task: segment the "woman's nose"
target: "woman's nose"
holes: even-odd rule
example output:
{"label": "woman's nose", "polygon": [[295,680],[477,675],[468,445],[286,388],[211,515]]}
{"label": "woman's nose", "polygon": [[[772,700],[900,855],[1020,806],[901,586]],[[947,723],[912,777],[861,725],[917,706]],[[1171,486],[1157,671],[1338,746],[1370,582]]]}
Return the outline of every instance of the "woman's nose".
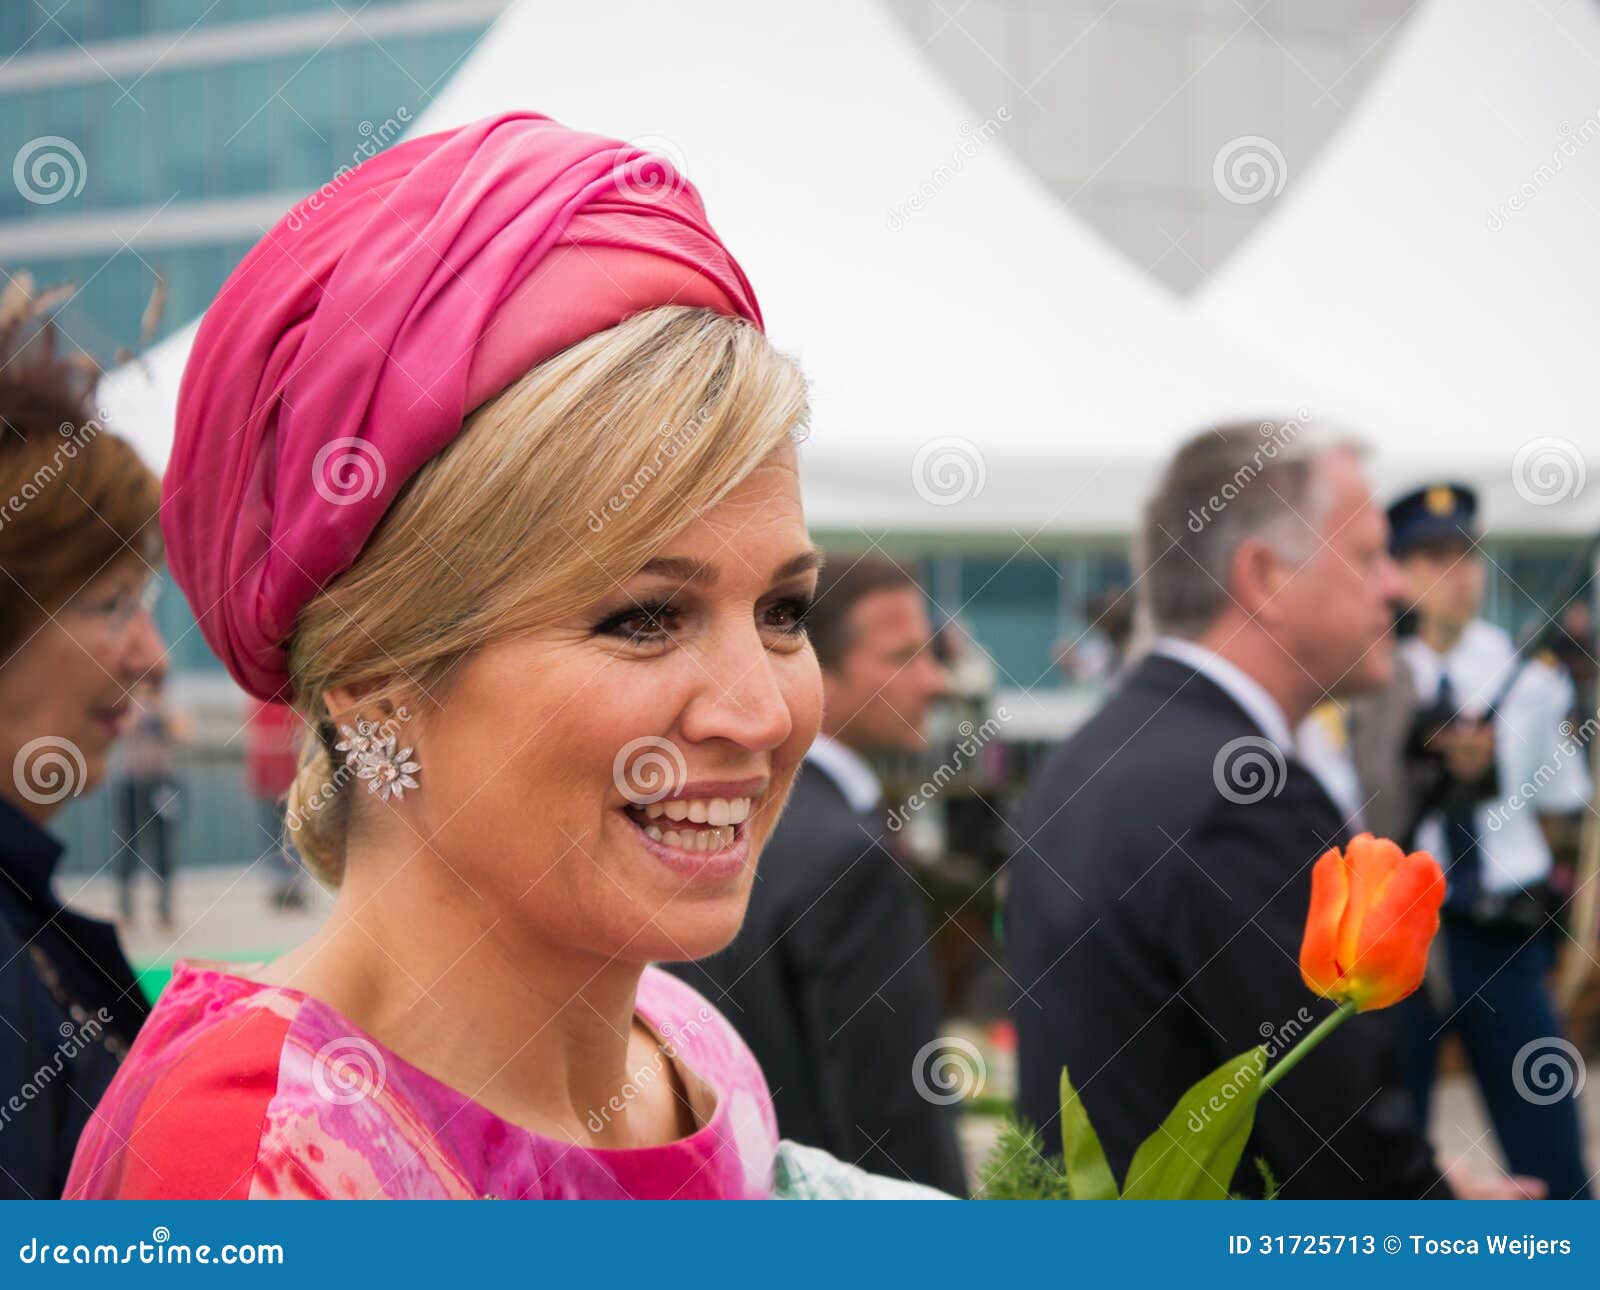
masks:
{"label": "woman's nose", "polygon": [[151,613],[145,610],[139,614],[129,628],[130,635],[123,653],[123,668],[132,679],[159,681],[166,676],[168,661],[165,643]]}
{"label": "woman's nose", "polygon": [[775,667],[776,659],[752,631],[749,642],[753,647],[728,648],[705,660],[698,691],[685,710],[681,726],[685,737],[694,742],[723,738],[747,748],[765,750],[781,745],[792,729],[792,716]]}

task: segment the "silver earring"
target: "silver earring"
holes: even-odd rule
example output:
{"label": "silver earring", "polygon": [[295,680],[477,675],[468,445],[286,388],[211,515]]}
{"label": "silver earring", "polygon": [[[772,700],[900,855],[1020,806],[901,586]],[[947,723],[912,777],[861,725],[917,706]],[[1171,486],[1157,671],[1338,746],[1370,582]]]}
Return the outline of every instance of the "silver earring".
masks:
{"label": "silver earring", "polygon": [[354,729],[343,724],[338,728],[345,737],[334,747],[345,754],[345,765],[354,767],[358,777],[367,781],[369,792],[377,793],[383,801],[389,798],[403,799],[405,789],[419,789],[419,783],[412,775],[420,771],[420,764],[412,759],[413,747],[396,748],[397,738],[393,730],[384,730],[378,723],[359,717]]}

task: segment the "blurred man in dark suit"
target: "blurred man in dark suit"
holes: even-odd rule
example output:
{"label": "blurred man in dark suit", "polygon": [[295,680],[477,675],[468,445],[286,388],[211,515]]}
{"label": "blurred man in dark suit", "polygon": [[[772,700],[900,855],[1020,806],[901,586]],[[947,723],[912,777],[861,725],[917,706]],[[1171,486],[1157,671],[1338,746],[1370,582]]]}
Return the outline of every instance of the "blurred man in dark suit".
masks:
{"label": "blurred man in dark suit", "polygon": [[921,590],[909,574],[886,560],[865,559],[824,569],[807,626],[825,679],[822,730],[796,779],[786,812],[763,853],[743,928],[731,947],[700,963],[667,965],[725,1010],[759,1059],[773,1093],[781,1133],[874,1171],[960,1193],[966,1188],[951,1107],[926,1076],[941,1021],[924,911],[915,883],[887,847],[887,810],[878,778],[863,753],[921,750],[928,707],[946,681],[929,648],[931,631]]}
{"label": "blurred man in dark suit", "polygon": [[[1019,826],[1024,841],[1010,862],[1006,926],[1020,1048],[1020,1109],[1032,1122],[1057,1130],[1059,1070],[1067,1065],[1117,1175],[1190,1084],[1259,1042],[1281,1051],[1330,1009],[1303,986],[1297,964],[1315,859],[1349,837],[1346,823],[1323,785],[1296,755],[1294,727],[1325,697],[1382,686],[1393,668],[1392,619],[1404,583],[1388,552],[1386,519],[1373,501],[1355,446],[1293,422],[1226,426],[1197,435],[1176,454],[1143,515],[1139,556],[1141,611],[1155,639],[1099,712],[1051,755],[1029,790]],[[1265,1158],[1286,1197],[1441,1197],[1478,1184],[1446,1182],[1417,1123],[1400,1069],[1395,1019],[1377,1011],[1350,1020],[1264,1096],[1234,1188],[1259,1193],[1254,1157]],[[1492,1194],[1522,1194],[1517,1184],[1483,1184]]]}

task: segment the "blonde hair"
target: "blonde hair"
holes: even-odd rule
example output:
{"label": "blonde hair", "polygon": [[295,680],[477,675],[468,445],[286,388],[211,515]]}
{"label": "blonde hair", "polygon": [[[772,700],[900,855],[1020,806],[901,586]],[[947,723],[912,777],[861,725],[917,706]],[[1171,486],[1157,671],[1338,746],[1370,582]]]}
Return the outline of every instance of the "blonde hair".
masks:
{"label": "blonde hair", "polygon": [[438,702],[452,668],[478,648],[576,613],[635,572],[699,512],[715,504],[806,421],[806,386],[797,368],[752,325],[708,310],[676,306],[646,311],[547,360],[467,418],[460,435],[406,484],[356,561],[301,610],[288,650],[294,705],[309,726],[287,807],[293,843],[314,874],[331,887],[342,879],[352,790],[324,700],[324,691],[341,685],[364,691],[364,700]]}

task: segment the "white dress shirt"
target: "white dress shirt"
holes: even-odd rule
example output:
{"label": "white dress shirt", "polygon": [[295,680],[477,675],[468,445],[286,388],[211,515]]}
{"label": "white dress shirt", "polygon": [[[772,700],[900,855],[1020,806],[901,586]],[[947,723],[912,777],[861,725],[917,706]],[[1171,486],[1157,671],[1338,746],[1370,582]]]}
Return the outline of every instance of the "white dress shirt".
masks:
{"label": "white dress shirt", "polygon": [[880,808],[883,792],[881,782],[869,763],[857,752],[842,742],[819,732],[806,755],[806,760],[822,770],[841,792],[854,812],[860,816]]}
{"label": "white dress shirt", "polygon": [[[1589,799],[1591,790],[1586,753],[1564,726],[1574,701],[1572,682],[1562,669],[1539,660],[1527,665],[1500,706],[1495,724],[1495,745],[1501,799],[1478,804],[1475,810],[1484,891],[1507,892],[1547,878],[1552,857],[1537,818],[1540,812],[1578,811]],[[1508,677],[1516,654],[1509,634],[1487,622],[1476,619],[1447,653],[1439,654],[1415,636],[1402,642],[1399,653],[1412,672],[1421,704],[1430,705],[1438,693],[1441,676],[1448,674],[1456,703],[1465,716],[1482,716]],[[1418,828],[1417,846],[1443,859],[1448,854],[1441,816],[1435,813]]]}
{"label": "white dress shirt", "polygon": [[1287,718],[1281,706],[1259,682],[1237,666],[1214,652],[1192,641],[1174,637],[1161,637],[1154,643],[1153,650],[1190,667],[1217,685],[1242,708],[1262,732],[1286,753],[1295,753],[1295,743]]}
{"label": "white dress shirt", "polygon": [[1294,757],[1316,777],[1353,831],[1362,831],[1359,788],[1348,750],[1336,753],[1314,737],[1309,742],[1303,737],[1307,732],[1303,722],[1300,736],[1292,729],[1280,704],[1254,677],[1214,652],[1190,640],[1163,636],[1154,643],[1152,650],[1187,665],[1217,685],[1244,710],[1260,731],[1286,755]]}

